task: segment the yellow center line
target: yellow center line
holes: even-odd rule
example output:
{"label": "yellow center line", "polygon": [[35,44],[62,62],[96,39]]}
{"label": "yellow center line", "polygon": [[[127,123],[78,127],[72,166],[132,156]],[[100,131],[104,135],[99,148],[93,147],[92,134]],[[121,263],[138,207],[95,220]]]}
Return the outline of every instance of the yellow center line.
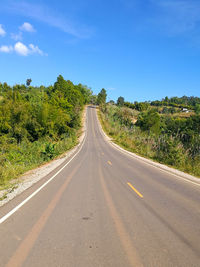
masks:
{"label": "yellow center line", "polygon": [[109,160],[108,162],[107,160],[108,164],[112,165],[112,164]]}
{"label": "yellow center line", "polygon": [[143,195],[135,188],[134,188],[132,184],[128,183],[127,183],[132,189],[133,190],[135,191],[137,195],[139,195],[142,199],[143,197]]}
{"label": "yellow center line", "polygon": [[128,265],[132,266],[143,267],[143,265],[141,262],[141,260],[137,250],[134,244],[133,243],[133,238],[132,240],[130,234],[127,230],[124,224],[124,222],[123,218],[119,215],[118,210],[116,206],[113,201],[113,198],[111,197],[109,189],[107,187],[101,166],[99,164],[98,172],[99,170],[99,175],[102,188],[107,206],[110,212],[111,217],[114,223],[115,228],[117,232],[118,236],[124,250],[125,255],[127,256],[127,260],[128,260],[130,264]]}

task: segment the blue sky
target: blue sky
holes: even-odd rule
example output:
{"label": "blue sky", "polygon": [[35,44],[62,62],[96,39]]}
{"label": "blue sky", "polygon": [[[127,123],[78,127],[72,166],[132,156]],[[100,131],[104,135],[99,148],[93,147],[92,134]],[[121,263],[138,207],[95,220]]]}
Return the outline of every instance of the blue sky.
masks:
{"label": "blue sky", "polygon": [[0,7],[0,82],[6,82],[12,85],[16,83],[25,83],[26,79],[30,77],[33,85],[49,85],[54,83],[59,73],[76,84],[81,83],[91,87],[94,93],[98,93],[103,87],[107,90],[108,100],[112,99],[116,100],[120,95],[130,102],[160,99],[166,96],[176,96],[189,95],[200,96],[200,0],[79,0],[1,0]]}

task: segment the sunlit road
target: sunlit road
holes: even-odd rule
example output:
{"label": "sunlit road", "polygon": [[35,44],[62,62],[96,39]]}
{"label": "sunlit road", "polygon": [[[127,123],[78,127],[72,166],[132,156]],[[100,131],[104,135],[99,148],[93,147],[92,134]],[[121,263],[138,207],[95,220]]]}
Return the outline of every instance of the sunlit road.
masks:
{"label": "sunlit road", "polygon": [[[137,159],[123,153],[114,148],[104,139],[97,123],[96,110],[88,107],[87,114],[87,134],[83,145],[80,151],[60,173],[38,193],[12,215],[0,224],[0,266],[54,267],[59,266],[82,267],[111,266],[115,267],[122,266],[156,266],[200,266],[200,186],[186,181]],[[32,187],[1,208],[0,213],[1,218],[25,199],[58,171],[57,169]]]}

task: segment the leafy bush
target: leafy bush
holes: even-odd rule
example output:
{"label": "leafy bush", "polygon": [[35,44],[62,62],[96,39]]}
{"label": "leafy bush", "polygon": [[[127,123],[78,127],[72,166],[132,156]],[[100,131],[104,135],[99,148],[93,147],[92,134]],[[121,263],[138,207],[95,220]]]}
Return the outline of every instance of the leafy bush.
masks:
{"label": "leafy bush", "polygon": [[67,81],[60,75],[53,86],[45,87],[44,86],[36,87],[21,85],[9,86],[5,83],[0,85],[0,184],[2,185],[11,179],[15,178],[27,170],[35,167],[39,165],[43,162],[51,159],[62,153],[76,144],[76,138],[80,124],[80,117],[83,105],[89,102],[92,95],[91,90],[80,84],[75,86],[71,81]]}
{"label": "leafy bush", "polygon": [[45,150],[40,153],[44,156],[45,160],[52,159],[55,155],[55,144],[49,143],[48,142],[45,146]]}
{"label": "leafy bush", "polygon": [[186,118],[162,117],[157,113],[155,109],[148,110],[139,114],[135,125],[132,120],[137,116],[131,113],[134,110],[130,109],[124,110],[125,109],[108,104],[104,112],[100,111],[100,118],[105,131],[112,136],[112,139],[117,143],[121,145],[125,148],[131,151],[141,155],[177,168],[200,177],[200,116],[196,115]]}

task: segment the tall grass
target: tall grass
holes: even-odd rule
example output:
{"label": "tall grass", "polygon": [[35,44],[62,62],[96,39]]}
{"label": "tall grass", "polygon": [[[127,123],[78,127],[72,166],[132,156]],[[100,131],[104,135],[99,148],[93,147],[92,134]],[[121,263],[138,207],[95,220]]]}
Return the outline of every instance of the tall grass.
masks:
{"label": "tall grass", "polygon": [[74,133],[73,135],[64,137],[60,140],[56,141],[49,138],[46,138],[42,140],[36,141],[32,143],[31,142],[23,141],[20,145],[15,143],[10,143],[6,142],[0,146],[0,189],[2,189],[9,184],[10,181],[16,178],[27,171],[32,169],[43,164],[44,163],[49,161],[57,157],[73,147],[77,142],[77,135]]}
{"label": "tall grass", "polygon": [[[120,114],[119,108],[108,104],[104,111],[99,110],[99,117],[104,130],[113,140],[113,141],[127,150],[128,150],[142,156],[178,169],[196,176],[200,177],[200,157],[191,158],[187,150],[183,148],[183,146],[175,140],[175,138],[152,134],[143,131],[132,123],[124,123],[122,119],[116,116],[116,114]],[[129,121],[131,121],[131,117],[137,116],[137,114],[129,114]],[[127,121],[127,118],[124,120]]]}

